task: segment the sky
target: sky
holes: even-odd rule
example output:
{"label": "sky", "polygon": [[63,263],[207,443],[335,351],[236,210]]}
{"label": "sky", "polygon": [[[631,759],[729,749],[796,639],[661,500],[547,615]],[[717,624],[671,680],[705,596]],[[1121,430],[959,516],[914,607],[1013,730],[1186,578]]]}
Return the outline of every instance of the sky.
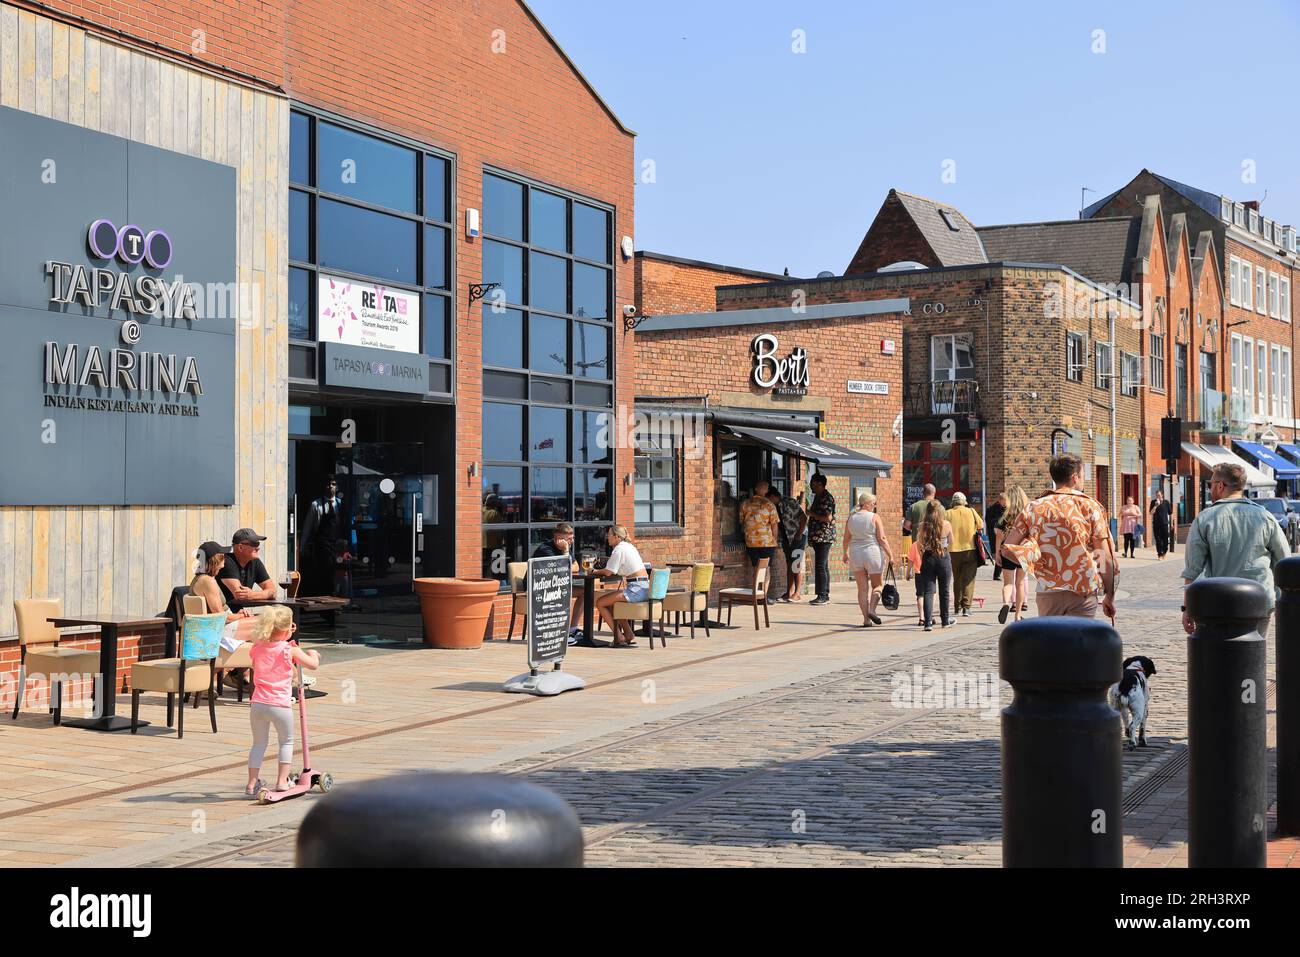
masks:
{"label": "sky", "polygon": [[956,205],[977,225],[1077,218],[1082,187],[1089,187],[1088,204],[1121,187],[1143,168],[1235,200],[1263,198],[1263,215],[1300,227],[1300,131],[1295,103],[1300,76],[1300,1],[1244,0],[1233,4],[1139,0],[1079,3],[1007,2],[884,3],[865,0],[531,0],[529,4],[626,126],[637,132],[636,248],[800,277],[844,270],[891,187]]}

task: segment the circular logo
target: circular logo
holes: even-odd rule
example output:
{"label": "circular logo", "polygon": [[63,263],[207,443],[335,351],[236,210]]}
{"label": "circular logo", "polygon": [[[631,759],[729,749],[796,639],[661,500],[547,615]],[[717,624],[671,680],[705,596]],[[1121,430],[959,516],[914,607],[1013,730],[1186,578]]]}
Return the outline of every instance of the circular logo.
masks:
{"label": "circular logo", "polygon": [[109,219],[98,219],[90,225],[87,235],[88,248],[94,257],[105,260],[116,258],[128,265],[137,265],[144,261],[152,268],[161,269],[170,264],[173,254],[172,242],[165,231],[158,229],[145,233],[142,228],[133,224],[118,228]]}

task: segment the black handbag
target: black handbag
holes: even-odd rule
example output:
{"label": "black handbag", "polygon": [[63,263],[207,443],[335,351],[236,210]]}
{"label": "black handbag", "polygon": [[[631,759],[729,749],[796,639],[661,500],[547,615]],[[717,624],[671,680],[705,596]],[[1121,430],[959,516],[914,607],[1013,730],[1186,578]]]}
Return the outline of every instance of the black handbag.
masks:
{"label": "black handbag", "polygon": [[896,581],[893,564],[891,562],[888,568],[888,576],[889,580],[882,586],[881,593],[880,602],[886,609],[895,610],[900,606],[900,595],[896,585]]}
{"label": "black handbag", "polygon": [[976,556],[976,568],[984,567],[989,561],[988,551],[982,534],[977,530],[974,535],[974,545]]}

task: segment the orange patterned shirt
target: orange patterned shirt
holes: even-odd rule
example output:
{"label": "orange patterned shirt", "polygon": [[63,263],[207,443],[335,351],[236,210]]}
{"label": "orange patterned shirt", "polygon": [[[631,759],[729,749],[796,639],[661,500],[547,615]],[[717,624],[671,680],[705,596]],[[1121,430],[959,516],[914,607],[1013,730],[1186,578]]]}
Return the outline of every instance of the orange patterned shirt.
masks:
{"label": "orange patterned shirt", "polygon": [[1106,511],[1098,502],[1079,490],[1059,489],[1034,501],[1016,520],[1012,528],[1025,535],[1021,544],[1005,546],[1019,561],[1033,564],[1039,590],[1063,590],[1096,595],[1104,585],[1093,552],[1111,547]]}

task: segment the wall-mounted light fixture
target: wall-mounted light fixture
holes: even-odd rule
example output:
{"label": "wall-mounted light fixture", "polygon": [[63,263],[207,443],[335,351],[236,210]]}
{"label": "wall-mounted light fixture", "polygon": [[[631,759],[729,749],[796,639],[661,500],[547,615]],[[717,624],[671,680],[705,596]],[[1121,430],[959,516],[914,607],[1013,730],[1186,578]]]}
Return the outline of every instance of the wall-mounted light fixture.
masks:
{"label": "wall-mounted light fixture", "polygon": [[476,477],[478,473],[478,464],[476,461],[470,463],[468,467],[468,473],[471,478]]}

